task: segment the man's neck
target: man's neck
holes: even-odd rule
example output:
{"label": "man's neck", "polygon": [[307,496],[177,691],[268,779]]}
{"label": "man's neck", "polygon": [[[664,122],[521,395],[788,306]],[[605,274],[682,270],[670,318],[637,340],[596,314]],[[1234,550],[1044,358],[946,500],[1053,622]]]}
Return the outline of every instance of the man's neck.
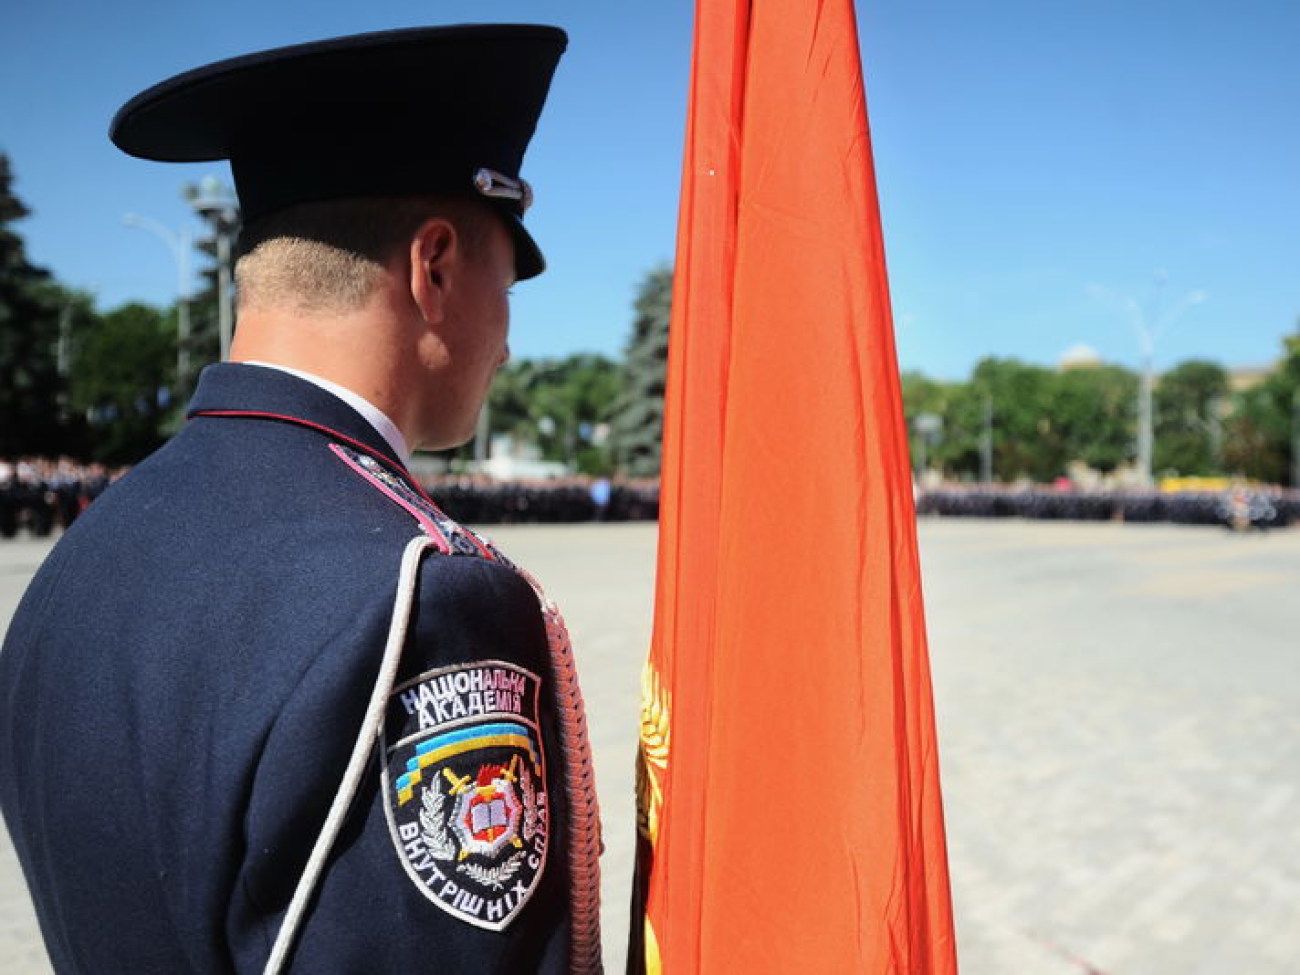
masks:
{"label": "man's neck", "polygon": [[367,307],[355,313],[343,315],[314,313],[310,315],[295,309],[267,308],[241,309],[231,353],[231,361],[264,365],[293,373],[340,397],[362,413],[406,461],[415,438],[406,425],[409,419],[403,397],[407,389],[403,351],[393,335],[398,325],[379,308]]}

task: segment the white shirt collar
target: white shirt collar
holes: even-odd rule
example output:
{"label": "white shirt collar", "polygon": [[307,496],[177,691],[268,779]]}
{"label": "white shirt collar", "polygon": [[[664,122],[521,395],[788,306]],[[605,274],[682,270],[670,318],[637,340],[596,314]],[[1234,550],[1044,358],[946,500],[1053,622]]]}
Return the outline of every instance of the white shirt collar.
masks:
{"label": "white shirt collar", "polygon": [[384,439],[404,466],[409,466],[410,451],[401,432],[388,416],[366,399],[353,391],[318,376],[296,369],[282,365],[258,361],[249,361],[244,364],[277,370],[307,381],[342,400],[358,412]]}

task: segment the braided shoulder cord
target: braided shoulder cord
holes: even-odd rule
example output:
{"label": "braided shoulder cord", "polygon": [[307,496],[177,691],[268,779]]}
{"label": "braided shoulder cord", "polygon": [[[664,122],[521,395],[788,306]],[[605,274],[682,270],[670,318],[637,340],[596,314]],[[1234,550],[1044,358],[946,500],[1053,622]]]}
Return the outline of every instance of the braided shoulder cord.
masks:
{"label": "braided shoulder cord", "polygon": [[602,846],[599,807],[584,704],[568,629],[556,604],[548,598],[535,579],[526,570],[518,569],[519,573],[534,589],[540,601],[556,682],[556,698],[560,714],[561,748],[565,758],[566,785],[570,804],[570,838],[571,970],[575,975],[598,975],[602,970],[600,935],[600,857]]}
{"label": "braided shoulder cord", "polygon": [[564,757],[565,785],[570,807],[569,839],[571,938],[570,964],[572,975],[599,975],[603,971],[600,936],[600,856],[602,845],[599,808],[585,712],[570,636],[557,605],[549,598],[535,578],[478,535],[448,517],[428,496],[412,487],[406,478],[385,470],[374,461],[336,443],[331,448],[346,464],[411,514],[440,551],[481,557],[495,561],[515,571],[530,585],[540,603],[555,682],[555,697],[559,716],[560,748]]}

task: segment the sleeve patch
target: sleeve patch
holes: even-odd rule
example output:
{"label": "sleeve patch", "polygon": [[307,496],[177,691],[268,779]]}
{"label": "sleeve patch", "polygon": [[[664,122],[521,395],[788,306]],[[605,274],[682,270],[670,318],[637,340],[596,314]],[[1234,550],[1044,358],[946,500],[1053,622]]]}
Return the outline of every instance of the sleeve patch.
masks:
{"label": "sleeve patch", "polygon": [[385,714],[382,776],[388,827],[402,866],[423,895],[454,917],[487,930],[501,931],[518,915],[536,888],[545,865],[549,823],[545,762],[539,723],[540,678],[523,668],[502,661],[481,661],[427,672],[393,690]]}

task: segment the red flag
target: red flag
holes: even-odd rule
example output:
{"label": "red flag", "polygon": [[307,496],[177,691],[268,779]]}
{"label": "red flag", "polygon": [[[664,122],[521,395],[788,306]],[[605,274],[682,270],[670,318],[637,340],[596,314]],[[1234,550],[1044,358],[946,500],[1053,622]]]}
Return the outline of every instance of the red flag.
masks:
{"label": "red flag", "polygon": [[671,324],[654,639],[646,672],[640,762],[641,834],[630,968],[655,973],[955,973],[956,965],[909,467],[852,0],[699,0]]}

